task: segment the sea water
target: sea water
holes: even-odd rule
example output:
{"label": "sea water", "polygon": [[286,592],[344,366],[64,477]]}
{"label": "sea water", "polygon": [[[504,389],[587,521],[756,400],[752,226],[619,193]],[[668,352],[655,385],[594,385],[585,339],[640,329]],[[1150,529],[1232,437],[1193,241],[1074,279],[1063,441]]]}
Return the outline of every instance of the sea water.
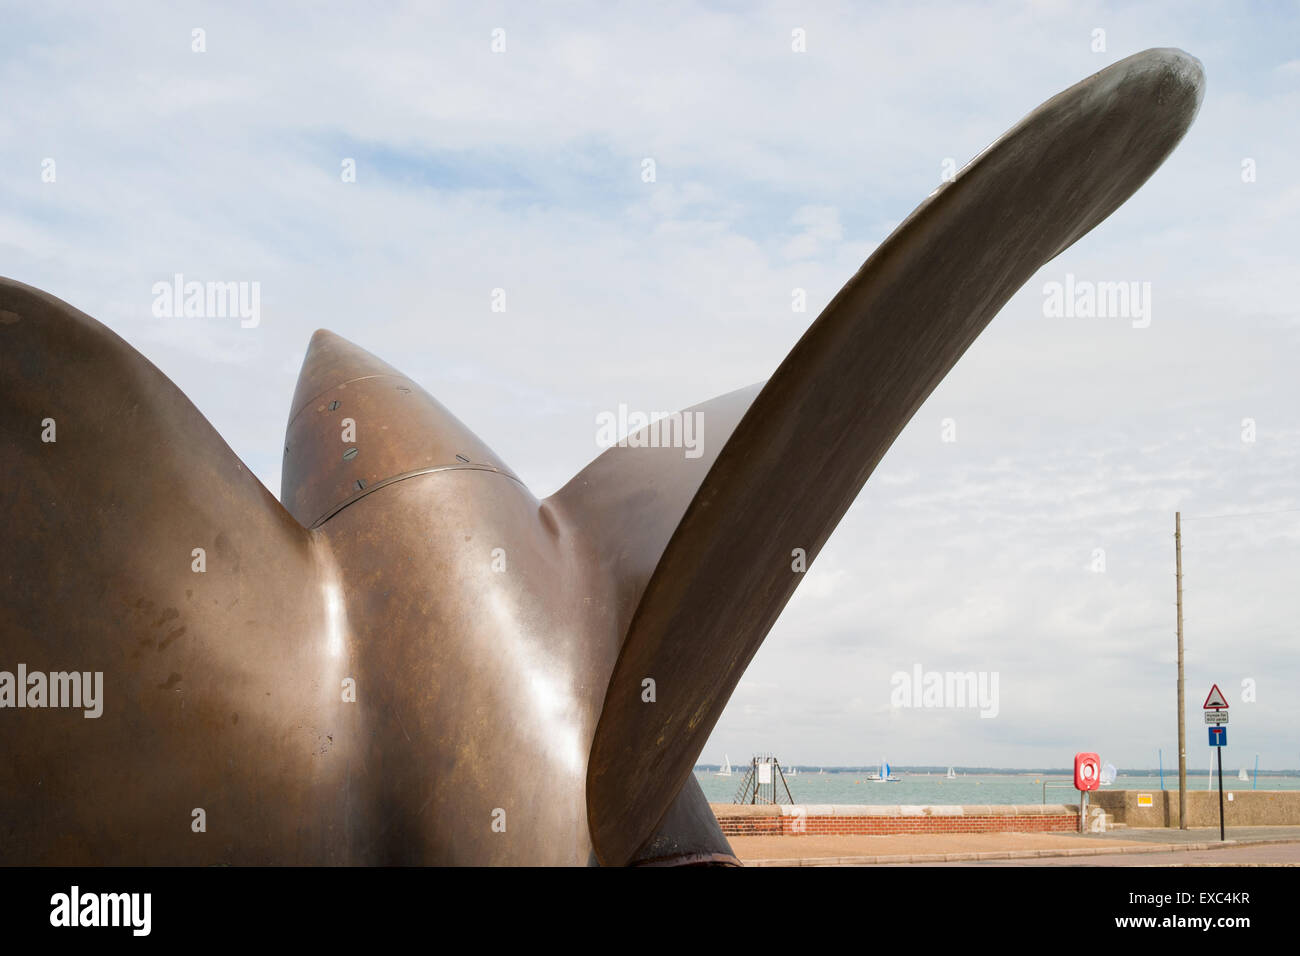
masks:
{"label": "sea water", "polygon": [[[883,783],[867,780],[867,771],[833,771],[802,770],[786,778],[794,802],[801,804],[920,805],[968,805],[1076,803],[1079,798],[1069,775],[1024,773],[960,775],[951,781],[942,773],[910,773],[895,767],[891,769],[900,781]],[[710,803],[733,803],[748,766],[742,763],[729,778],[717,776],[714,768],[696,770],[696,777]],[[1157,792],[1162,788],[1159,776],[1120,775],[1113,784],[1103,788]],[[1300,774],[1284,776],[1260,776],[1257,790],[1300,790]],[[1187,779],[1188,790],[1217,789],[1217,777],[1211,781],[1207,769],[1189,769]],[[1251,790],[1253,781],[1239,781],[1235,769],[1230,776],[1226,768],[1223,781],[1224,794]],[[1177,772],[1164,775],[1164,789],[1178,791]],[[778,776],[777,785],[780,802],[787,802]]]}

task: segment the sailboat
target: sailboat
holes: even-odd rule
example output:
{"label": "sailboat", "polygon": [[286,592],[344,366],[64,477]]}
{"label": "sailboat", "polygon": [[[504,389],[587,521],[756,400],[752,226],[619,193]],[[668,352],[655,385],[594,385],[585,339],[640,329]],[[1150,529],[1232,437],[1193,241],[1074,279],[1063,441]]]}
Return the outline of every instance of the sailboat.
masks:
{"label": "sailboat", "polygon": [[946,775],[944,779],[950,780],[954,780],[957,776],[953,767],[949,767]]}
{"label": "sailboat", "polygon": [[716,773],[715,776],[728,777],[732,776],[732,769],[730,764],[728,755],[724,754],[724,763]]}
{"label": "sailboat", "polygon": [[1238,775],[1238,779],[1242,781],[1249,781],[1250,777],[1247,771],[1243,768],[1241,768]]}
{"label": "sailboat", "polygon": [[788,777],[792,777],[797,775],[797,769],[792,765],[786,775]]}
{"label": "sailboat", "polygon": [[867,774],[867,780],[874,782],[898,782],[901,778],[893,775],[887,762],[882,759],[880,772],[872,771]]}

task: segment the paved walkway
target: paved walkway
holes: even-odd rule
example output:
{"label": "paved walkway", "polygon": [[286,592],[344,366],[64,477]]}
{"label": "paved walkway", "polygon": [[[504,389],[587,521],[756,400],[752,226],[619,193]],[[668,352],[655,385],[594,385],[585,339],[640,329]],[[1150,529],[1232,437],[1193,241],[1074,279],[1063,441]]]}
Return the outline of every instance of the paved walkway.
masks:
{"label": "paved walkway", "polygon": [[[1115,830],[1104,834],[1090,834],[1093,839],[1171,844],[1219,842],[1219,830],[1217,826],[1212,828],[1190,828],[1186,830],[1161,828]],[[1268,840],[1300,840],[1300,826],[1271,826],[1241,827],[1227,827],[1225,834],[1227,841],[1240,842]]]}
{"label": "paved walkway", "polygon": [[[748,866],[786,866],[981,863],[1008,861],[1015,865],[1158,865],[1210,863],[1217,866],[1239,862],[1300,863],[1300,827],[1237,827],[1227,831],[1228,843],[1219,844],[1217,828],[1120,830],[1104,834],[1042,833],[918,834],[879,836],[789,836],[733,837],[729,840],[738,857]],[[1283,850],[1265,850],[1265,846],[1286,844]]]}
{"label": "paved walkway", "polygon": [[983,861],[888,864],[898,866],[983,866],[1006,867],[1023,866],[1082,867],[1208,866],[1217,867],[1270,866],[1300,867],[1300,842],[1237,845],[1227,844],[1212,849],[1192,850],[1182,847],[1174,852],[1151,852],[1046,858],[1031,860],[989,860]]}

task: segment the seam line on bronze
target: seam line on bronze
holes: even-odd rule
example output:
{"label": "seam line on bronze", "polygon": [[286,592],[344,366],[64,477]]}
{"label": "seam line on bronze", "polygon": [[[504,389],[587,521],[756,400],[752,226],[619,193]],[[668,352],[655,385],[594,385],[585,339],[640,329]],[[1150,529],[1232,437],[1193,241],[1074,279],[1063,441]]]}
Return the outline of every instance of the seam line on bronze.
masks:
{"label": "seam line on bronze", "polygon": [[[332,385],[306,400],[302,406],[293,414],[286,427],[286,431],[300,415],[308,409],[316,400],[334,390],[360,381],[377,378],[393,378],[410,381],[406,376],[387,373],[378,373],[370,375],[362,376]],[[415,387],[413,381],[411,386]]]}
{"label": "seam line on bronze", "polygon": [[399,481],[422,475],[448,471],[464,470],[485,472],[500,475],[522,485],[522,481],[513,475],[491,466],[469,464],[471,465],[455,465],[435,466],[395,475],[371,485],[367,485],[365,489],[350,497],[331,509],[307,527],[314,531],[345,508],[372,493]]}

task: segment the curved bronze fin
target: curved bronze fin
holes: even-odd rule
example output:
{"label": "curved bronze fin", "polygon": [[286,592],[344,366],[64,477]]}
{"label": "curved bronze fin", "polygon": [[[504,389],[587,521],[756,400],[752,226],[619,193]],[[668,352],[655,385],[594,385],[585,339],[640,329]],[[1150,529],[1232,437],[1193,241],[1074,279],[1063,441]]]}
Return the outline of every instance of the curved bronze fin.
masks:
{"label": "curved bronze fin", "polygon": [[637,851],[630,862],[633,866],[740,865],[697,780],[692,774],[678,793],[653,834]]}
{"label": "curved bronze fin", "polygon": [[282,712],[301,713],[313,698],[315,642],[324,639],[325,604],[308,534],[260,484],[177,386],[111,330],[54,297],[14,281],[0,280],[0,440],[4,449],[0,517],[9,539],[0,552],[0,669],[103,675],[98,715],[87,719],[80,709],[6,709],[0,745],[0,820],[23,822],[4,835],[4,862],[194,862],[187,821],[200,793],[209,812],[237,821],[246,845],[258,845],[269,828],[262,790],[283,786],[287,801],[306,790],[296,779],[312,769],[273,749],[252,765],[242,757],[289,735]]}
{"label": "curved bronze fin", "polygon": [[620,641],[673,532],[727,440],[761,388],[760,383],[718,397],[682,411],[681,416],[695,416],[695,435],[702,438],[699,457],[689,457],[684,447],[639,444],[649,430],[644,428],[628,438],[637,445],[616,446],[601,454],[545,503],[562,515],[592,546],[599,566],[612,576],[617,602],[615,630]]}
{"label": "curved bronze fin", "polygon": [[[657,826],[681,787],[745,668],[799,582],[790,554],[800,547],[812,560],[902,428],[1005,302],[1037,269],[1103,220],[1150,176],[1184,135],[1201,102],[1203,75],[1199,61],[1178,50],[1150,50],[1118,62],[1044,103],[922,203],[875,252],[816,320],[750,406],[684,513],[641,596],[609,685],[588,763],[587,798],[590,828],[597,854],[605,864],[626,862]],[[642,702],[644,678],[656,680],[657,702]]]}

